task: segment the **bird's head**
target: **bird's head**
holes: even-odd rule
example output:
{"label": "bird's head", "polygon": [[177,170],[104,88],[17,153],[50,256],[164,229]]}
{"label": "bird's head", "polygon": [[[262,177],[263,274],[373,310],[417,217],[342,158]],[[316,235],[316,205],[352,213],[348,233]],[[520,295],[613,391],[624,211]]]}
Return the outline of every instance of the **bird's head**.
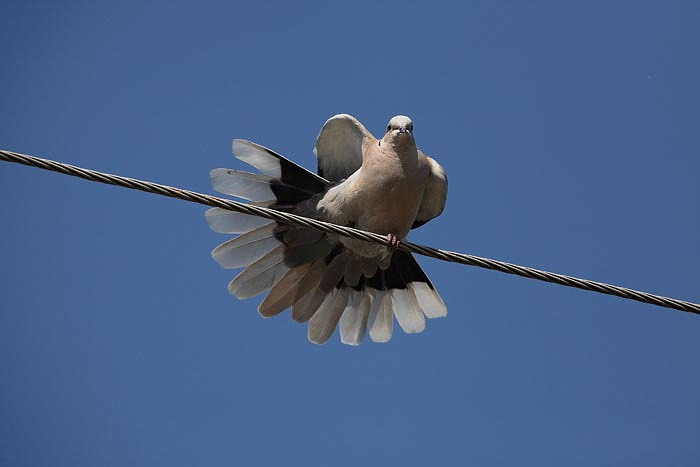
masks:
{"label": "bird's head", "polygon": [[387,135],[390,134],[395,137],[399,135],[413,135],[413,122],[409,117],[401,115],[393,117],[388,123],[386,133]]}
{"label": "bird's head", "polygon": [[394,146],[414,145],[413,134],[413,122],[408,116],[399,115],[394,117],[388,122],[385,135],[383,139]]}

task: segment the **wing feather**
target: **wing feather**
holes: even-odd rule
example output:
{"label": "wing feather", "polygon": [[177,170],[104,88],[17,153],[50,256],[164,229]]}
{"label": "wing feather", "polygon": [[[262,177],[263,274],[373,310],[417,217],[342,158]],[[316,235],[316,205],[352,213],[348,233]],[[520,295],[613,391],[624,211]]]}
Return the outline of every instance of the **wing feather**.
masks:
{"label": "wing feather", "polygon": [[339,181],[347,178],[361,167],[363,158],[363,149],[366,144],[376,141],[375,137],[353,116],[346,114],[339,114],[330,118],[323,126],[317,138],[314,151],[318,160],[318,172],[320,176],[332,181]]}
{"label": "wing feather", "polygon": [[430,174],[424,191],[420,208],[413,224],[411,228],[416,228],[422,225],[441,214],[445,207],[448,187],[447,177],[444,168],[432,158],[419,151],[420,155],[426,158],[430,166]]}

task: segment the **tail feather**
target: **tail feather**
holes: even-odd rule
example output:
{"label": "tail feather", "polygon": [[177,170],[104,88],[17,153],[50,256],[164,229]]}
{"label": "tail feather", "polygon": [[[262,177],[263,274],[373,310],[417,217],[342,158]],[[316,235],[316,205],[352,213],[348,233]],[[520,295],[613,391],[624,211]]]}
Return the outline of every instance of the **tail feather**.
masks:
{"label": "tail feather", "polygon": [[229,285],[229,292],[236,296],[237,298],[242,299],[248,298],[259,295],[275,286],[291,269],[282,262],[271,267],[249,281],[236,284],[232,281]]}
{"label": "tail feather", "polygon": [[391,264],[387,276],[395,278],[395,288],[388,284],[392,289],[392,300],[395,315],[400,326],[407,333],[417,333],[422,332],[425,328],[425,318],[417,301],[412,291],[409,287],[410,279],[415,274],[411,274],[412,270],[405,270],[398,267],[397,263],[400,263],[402,259],[400,254],[396,261]]}
{"label": "tail feather", "polygon": [[309,321],[308,334],[308,338],[311,342],[319,344],[325,344],[334,332],[342,313],[346,306],[349,293],[348,289],[341,288],[337,288],[327,295],[325,300]]}
{"label": "tail feather", "polygon": [[344,281],[348,286],[353,287],[357,286],[361,277],[362,273],[363,261],[364,259],[357,256],[353,256],[347,263],[344,274]]}
{"label": "tail feather", "polygon": [[293,246],[306,245],[320,241],[325,234],[317,230],[301,227],[292,227],[284,234],[283,241],[286,245]]}
{"label": "tail feather", "polygon": [[296,200],[304,200],[316,193],[308,193],[295,187],[284,184],[277,178],[269,176],[231,169],[215,169],[210,172],[210,177],[213,189],[221,193],[256,202],[263,202],[276,201],[281,198],[290,201],[291,205]]}
{"label": "tail feather", "polygon": [[286,248],[283,244],[274,249],[257,261],[253,263],[246,269],[237,275],[229,284],[229,291],[239,299],[249,298],[258,295],[266,290],[271,288],[286,272],[289,268],[284,263],[284,253]]}
{"label": "tail feather", "polygon": [[350,259],[351,253],[347,250],[342,249],[342,252],[333,257],[329,264],[327,266],[324,274],[320,282],[319,287],[323,292],[330,292],[342,281],[346,266]]}
{"label": "tail feather", "polygon": [[276,238],[276,230],[281,228],[273,222],[243,234],[216,247],[212,252],[212,256],[222,267],[232,269],[243,267],[247,266],[261,258],[282,243]]}
{"label": "tail feather", "polygon": [[396,268],[400,273],[403,281],[412,291],[420,307],[428,318],[435,318],[447,316],[447,309],[442,299],[432,283],[420,266],[413,255],[402,252],[396,259]]}
{"label": "tail feather", "polygon": [[285,253],[285,263],[292,267],[298,266],[327,256],[332,251],[332,245],[324,239],[315,243],[311,244],[295,246],[287,246],[287,249]]}
{"label": "tail feather", "polygon": [[353,345],[359,345],[365,336],[370,309],[371,303],[370,294],[357,290],[352,290],[347,304],[340,318],[340,329],[341,341],[346,344]]}
{"label": "tail feather", "polygon": [[232,211],[220,208],[211,208],[205,212],[205,217],[211,229],[217,233],[234,234],[242,234],[266,225],[274,224],[274,221],[260,217]]}
{"label": "tail feather", "polygon": [[435,318],[445,317],[447,314],[447,309],[442,299],[435,289],[431,287],[429,282],[420,282],[416,281],[408,283],[409,287],[416,299],[420,308],[427,317],[432,319]]}
{"label": "tail feather", "polygon": [[308,264],[291,269],[272,287],[268,295],[259,306],[258,310],[261,315],[265,317],[270,317],[278,314],[288,308],[293,304],[298,286],[303,280],[305,276],[313,266],[313,262]]}
{"label": "tail feather", "polygon": [[[292,319],[298,322],[303,323],[309,321],[319,308],[329,293],[321,290],[317,285],[309,292],[295,302],[292,307]],[[317,278],[320,279],[324,271],[320,266],[319,269],[321,273]]]}
{"label": "tail feather", "polygon": [[258,169],[264,174],[279,180],[281,183],[312,194],[323,192],[330,182],[321,177],[296,164],[283,156],[269,149],[252,142],[245,140],[237,139],[233,141],[233,151],[235,156],[239,159]]}
{"label": "tail feather", "polygon": [[287,282],[280,281],[270,292],[266,300],[269,304],[262,303],[259,310],[262,312],[277,314],[294,305],[301,302],[304,297],[317,288],[318,282],[324,270],[322,265],[323,259],[319,259],[314,262],[295,268],[296,273],[293,277],[285,278]]}
{"label": "tail feather", "polygon": [[338,283],[342,281],[343,276],[346,264],[350,257],[349,252],[343,249],[339,244],[317,266],[319,271],[316,277],[316,283],[312,285],[309,293],[294,304],[292,311],[292,318],[299,322],[305,322],[312,318],[318,310],[323,309],[326,297],[332,293]]}
{"label": "tail feather", "polygon": [[368,322],[369,332],[371,339],[375,342],[382,343],[387,342],[391,339],[393,331],[392,303],[389,292],[385,290],[374,290],[370,289],[370,295],[372,299]]}
{"label": "tail feather", "polygon": [[392,289],[391,293],[392,307],[398,323],[404,331],[409,334],[422,332],[425,328],[425,316],[421,311],[410,289]]}

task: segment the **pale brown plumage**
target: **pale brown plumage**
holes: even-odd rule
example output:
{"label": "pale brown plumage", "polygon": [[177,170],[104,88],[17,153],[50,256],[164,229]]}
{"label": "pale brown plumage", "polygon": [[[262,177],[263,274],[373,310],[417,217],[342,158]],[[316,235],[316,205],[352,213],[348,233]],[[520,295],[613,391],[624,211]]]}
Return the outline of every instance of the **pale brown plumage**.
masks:
{"label": "pale brown plumage", "polygon": [[[447,182],[441,166],[417,149],[413,135],[413,123],[408,117],[398,116],[391,119],[384,136],[380,141],[370,134],[358,120],[348,114],[340,114],[328,120],[322,129],[317,141],[316,148],[320,169],[325,153],[332,162],[343,157],[347,179],[317,199],[311,199],[302,212],[320,214],[324,220],[378,233],[395,235],[400,239],[404,239],[420,214],[419,220],[421,224],[441,213],[445,205]],[[350,249],[361,256],[378,257],[385,261],[391,254],[379,246],[357,240],[342,238],[342,242]],[[353,129],[344,132],[351,139],[361,137],[361,144],[353,144],[341,140],[341,132],[336,127],[342,125]],[[340,150],[335,150],[327,140],[329,131]],[[360,155],[351,151],[361,149]]]}
{"label": "pale brown plumage", "polygon": [[[393,315],[406,333],[422,332],[426,318],[446,316],[446,308],[439,295],[412,255],[383,246],[298,227],[294,228],[215,208],[206,213],[210,226],[218,232],[244,234],[217,247],[212,255],[224,268],[248,267],[229,284],[229,290],[241,299],[271,290],[257,310],[265,317],[273,316],[288,308],[292,308],[292,318],[300,322],[309,322],[308,337],[314,343],[325,343],[339,324],[342,343],[358,345],[367,331],[375,342],[386,342],[392,337]],[[242,140],[234,140],[234,155],[262,171],[262,175],[228,169],[217,169],[211,172],[214,189],[268,206],[335,223],[387,235],[392,245],[406,238],[410,229],[419,226],[440,214],[444,208],[448,182],[441,166],[417,148],[413,135],[413,123],[408,117],[398,116],[391,119],[381,140],[377,139],[354,117],[342,113],[328,120],[319,133],[314,150],[318,160],[318,176],[264,147]]]}

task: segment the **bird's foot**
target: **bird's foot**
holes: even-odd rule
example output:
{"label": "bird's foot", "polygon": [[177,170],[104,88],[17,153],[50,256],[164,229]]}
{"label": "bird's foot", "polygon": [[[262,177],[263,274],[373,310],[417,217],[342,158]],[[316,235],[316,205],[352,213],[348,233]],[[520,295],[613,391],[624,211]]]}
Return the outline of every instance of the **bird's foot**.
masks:
{"label": "bird's foot", "polygon": [[399,237],[394,234],[388,234],[387,236],[387,240],[389,248],[393,250],[397,249],[400,245],[400,241]]}

